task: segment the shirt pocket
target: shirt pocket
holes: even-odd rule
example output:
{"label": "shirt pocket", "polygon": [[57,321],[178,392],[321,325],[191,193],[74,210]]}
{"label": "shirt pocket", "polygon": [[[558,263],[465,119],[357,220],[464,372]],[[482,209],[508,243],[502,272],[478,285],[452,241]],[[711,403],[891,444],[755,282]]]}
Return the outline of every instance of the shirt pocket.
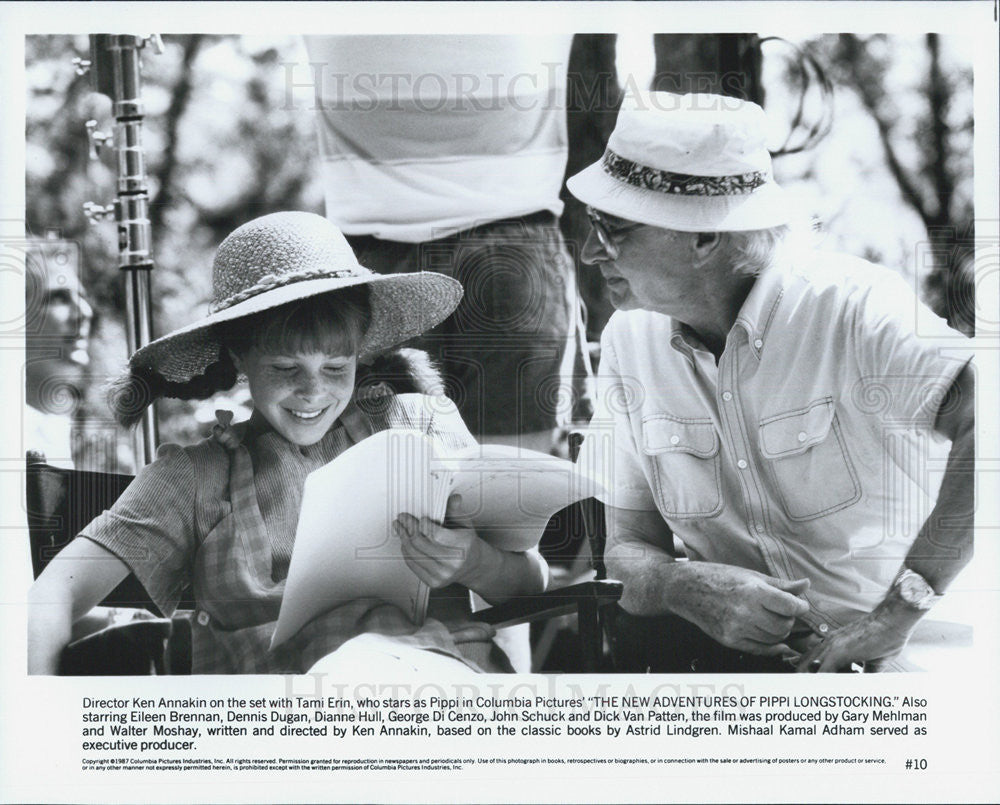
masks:
{"label": "shirt pocket", "polygon": [[826,397],[810,403],[804,407],[760,420],[759,433],[760,450],[774,479],[780,500],[786,514],[791,520],[802,521],[821,517],[852,505],[861,498],[861,487],[841,430],[832,397]]}
{"label": "shirt pocket", "polygon": [[667,413],[659,413],[645,416],[642,421],[642,449],[650,465],[656,499],[661,511],[665,516],[678,519],[702,518],[716,516],[722,511],[720,441],[711,420],[679,418]]}

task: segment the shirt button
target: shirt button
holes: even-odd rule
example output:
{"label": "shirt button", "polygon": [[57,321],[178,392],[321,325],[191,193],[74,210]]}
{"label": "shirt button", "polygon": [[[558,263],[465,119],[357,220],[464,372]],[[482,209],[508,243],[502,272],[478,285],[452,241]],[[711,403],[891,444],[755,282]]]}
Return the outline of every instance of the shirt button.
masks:
{"label": "shirt button", "polygon": [[680,441],[680,437],[677,435],[672,435],[669,440],[671,445],[677,445]]}
{"label": "shirt button", "polygon": [[829,628],[828,624],[824,623],[822,623],[818,625],[818,630],[822,633],[826,634],[824,633],[828,632]]}
{"label": "shirt button", "polygon": [[208,613],[204,611],[199,611],[197,615],[197,621],[199,625],[203,626],[207,626],[210,620],[210,617]]}
{"label": "shirt button", "polygon": [[732,393],[728,391],[724,391],[722,395],[723,400],[728,401],[732,400]]}
{"label": "shirt button", "polygon": [[763,343],[764,342],[760,339],[756,339],[753,343],[756,348],[759,349],[762,347]]}
{"label": "shirt button", "polygon": [[805,441],[807,438],[807,434],[804,432],[799,432],[797,436],[797,438],[800,443]]}
{"label": "shirt button", "polygon": [[746,469],[748,465],[746,461],[742,459],[741,459],[737,461],[737,465],[739,469]]}

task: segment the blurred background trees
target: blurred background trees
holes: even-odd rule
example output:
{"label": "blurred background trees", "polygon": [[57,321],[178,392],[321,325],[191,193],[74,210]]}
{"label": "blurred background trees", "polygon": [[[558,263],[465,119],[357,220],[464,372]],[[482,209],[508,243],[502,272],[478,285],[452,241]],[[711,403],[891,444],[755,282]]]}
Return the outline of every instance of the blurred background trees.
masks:
{"label": "blurred background trees", "polygon": [[930,33],[904,44],[915,71],[911,80],[901,87],[892,80],[894,66],[904,45],[884,36],[863,38],[850,34],[839,35],[828,47],[830,62],[840,82],[854,92],[875,125],[886,166],[900,192],[901,199],[919,216],[928,237],[926,257],[929,262],[925,282],[928,303],[955,328],[973,336],[975,323],[974,281],[972,264],[975,229],[972,193],[973,151],[972,69],[960,62],[938,34]]}
{"label": "blurred background trees", "polygon": [[[802,142],[832,116],[830,133],[801,152],[776,158],[775,172],[805,213],[819,221],[822,244],[877,261],[909,276],[934,310],[967,335],[973,327],[972,70],[961,40],[930,34],[918,37],[821,35],[789,43],[733,34],[728,48],[719,35],[578,35],[571,58],[568,115],[571,149],[568,173],[600,156],[624,92],[651,86],[672,91],[719,91],[762,100],[774,123],[773,150]],[[157,335],[201,316],[210,295],[210,266],[215,247],[229,231],[253,217],[286,208],[323,212],[312,96],[303,66],[292,83],[286,65],[306,63],[302,44],[296,37],[164,36],[165,53],[143,56],[144,130],[156,266],[152,281]],[[123,300],[113,224],[89,225],[81,210],[84,202],[110,203],[116,192],[111,149],[90,162],[84,122],[93,119],[110,132],[110,101],[91,93],[89,77],[76,75],[71,58],[88,56],[87,36],[29,36],[26,40],[27,119],[26,124],[27,230],[34,237],[50,232],[82,244],[81,278],[97,312],[91,354],[91,386],[76,415],[79,421],[111,428],[99,384],[124,366]],[[189,442],[206,428],[216,404],[167,401],[161,405],[161,439]],[[610,312],[596,272],[582,268],[581,280],[595,338]],[[570,201],[563,229],[578,252],[587,233],[579,211]],[[230,403],[243,404],[247,396],[238,390]],[[130,470],[124,451],[116,469]],[[817,67],[833,91],[824,93]]]}
{"label": "blurred background trees", "polygon": [[[778,180],[799,192],[803,208],[815,215],[830,245],[895,269],[912,279],[920,297],[955,329],[972,336],[975,324],[973,170],[973,75],[966,41],[933,33],[919,36],[858,35],[818,36],[793,43],[823,68],[832,87],[832,127],[828,136],[809,151],[776,160]],[[764,46],[765,107],[771,116],[785,108],[787,121],[795,111],[802,78],[789,53],[774,59],[783,45]],[[819,116],[815,87],[804,95],[806,121]]]}

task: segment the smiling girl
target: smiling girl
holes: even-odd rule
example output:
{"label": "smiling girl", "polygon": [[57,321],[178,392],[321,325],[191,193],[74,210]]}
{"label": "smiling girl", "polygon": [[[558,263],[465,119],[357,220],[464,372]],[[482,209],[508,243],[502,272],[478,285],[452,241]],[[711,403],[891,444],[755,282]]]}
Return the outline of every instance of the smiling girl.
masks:
{"label": "smiling girl", "polygon": [[482,541],[470,528],[449,528],[403,515],[393,524],[410,568],[433,588],[426,622],[418,628],[395,606],[373,599],[356,599],[315,618],[288,642],[268,650],[287,576],[306,476],[373,432],[394,427],[417,429],[451,448],[471,445],[473,439],[421,354],[407,349],[384,358],[385,350],[434,326],[454,309],[462,295],[459,283],[437,274],[377,275],[360,266],[339,230],[319,215],[280,212],[250,221],[227,237],[218,250],[213,269],[214,300],[208,318],[163,337],[135,352],[109,400],[119,422],[131,425],[157,397],[204,398],[233,386],[240,374],[247,378],[255,409],[249,421],[233,425],[222,416],[211,438],[191,447],[164,444],[112,508],[98,517],[48,565],[29,593],[29,672],[55,673],[74,624],[131,572],[135,574],[163,614],[173,614],[184,588],[192,585],[197,607],[192,619],[192,673],[301,673],[346,644],[374,635],[397,656],[418,652],[463,671],[510,671],[506,657],[492,641],[492,629],[469,621],[471,589],[490,602],[542,591],[548,574],[539,554],[503,552]]}

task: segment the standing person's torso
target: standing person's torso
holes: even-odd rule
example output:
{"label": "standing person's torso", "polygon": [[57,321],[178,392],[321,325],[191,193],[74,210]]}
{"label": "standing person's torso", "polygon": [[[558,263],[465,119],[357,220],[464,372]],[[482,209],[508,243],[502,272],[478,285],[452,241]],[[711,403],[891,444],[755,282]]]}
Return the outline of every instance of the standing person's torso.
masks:
{"label": "standing person's torso", "polygon": [[[545,210],[561,214],[559,195],[567,154],[565,90],[571,36],[424,35],[416,36],[306,36],[310,79],[315,85],[323,179],[328,216],[348,234],[370,234],[387,239],[416,242],[442,237],[482,223]],[[306,74],[300,67],[299,83]]]}

